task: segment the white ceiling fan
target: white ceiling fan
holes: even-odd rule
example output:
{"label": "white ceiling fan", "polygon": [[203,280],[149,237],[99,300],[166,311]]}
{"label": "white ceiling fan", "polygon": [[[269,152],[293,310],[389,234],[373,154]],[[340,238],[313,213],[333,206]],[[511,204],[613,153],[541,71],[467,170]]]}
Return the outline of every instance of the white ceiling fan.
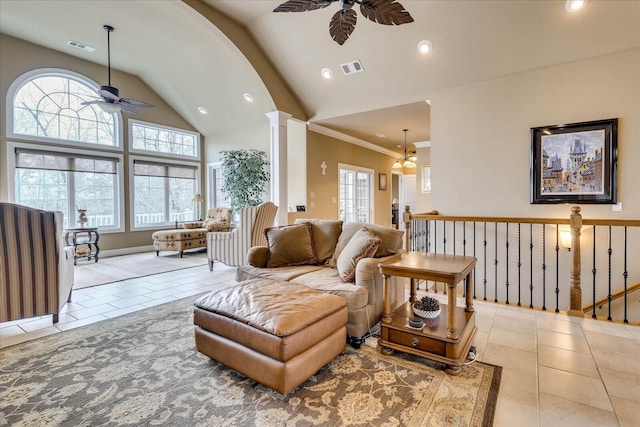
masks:
{"label": "white ceiling fan", "polygon": [[153,105],[142,101],[130,98],[119,98],[119,89],[111,85],[110,49],[110,33],[114,31],[113,27],[109,25],[102,26],[107,33],[108,59],[108,85],[100,85],[100,98],[95,100],[83,102],[82,105],[96,104],[104,111],[111,114],[121,111],[132,114],[137,114],[137,108],[150,108],[154,107]]}

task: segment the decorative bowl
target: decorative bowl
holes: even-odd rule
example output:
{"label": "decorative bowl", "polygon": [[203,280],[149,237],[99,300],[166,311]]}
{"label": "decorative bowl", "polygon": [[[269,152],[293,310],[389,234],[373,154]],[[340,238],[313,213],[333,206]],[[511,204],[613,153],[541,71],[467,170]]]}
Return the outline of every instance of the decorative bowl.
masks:
{"label": "decorative bowl", "polygon": [[441,311],[439,307],[437,311],[427,311],[418,309],[412,306],[412,307],[414,314],[420,317],[431,319],[436,318],[440,315]]}

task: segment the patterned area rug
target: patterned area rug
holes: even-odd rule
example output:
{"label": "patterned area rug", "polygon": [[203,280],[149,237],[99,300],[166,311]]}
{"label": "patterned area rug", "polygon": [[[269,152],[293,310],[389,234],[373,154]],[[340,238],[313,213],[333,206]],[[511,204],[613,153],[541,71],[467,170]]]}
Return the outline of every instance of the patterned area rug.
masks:
{"label": "patterned area rug", "polygon": [[359,350],[348,349],[286,397],[282,396],[213,361],[195,350],[193,332],[193,297],[0,350],[0,425],[27,426],[167,425],[180,426],[488,426],[492,424],[502,368],[477,362],[464,367],[459,377],[452,377],[427,365],[421,358],[383,355],[366,345]]}
{"label": "patterned area rug", "polygon": [[123,280],[203,265],[208,264],[206,249],[199,251],[187,251],[181,259],[178,252],[160,252],[160,256],[156,256],[155,252],[148,252],[104,258],[100,258],[98,263],[91,261],[78,261],[78,265],[74,269],[74,286],[75,290]]}

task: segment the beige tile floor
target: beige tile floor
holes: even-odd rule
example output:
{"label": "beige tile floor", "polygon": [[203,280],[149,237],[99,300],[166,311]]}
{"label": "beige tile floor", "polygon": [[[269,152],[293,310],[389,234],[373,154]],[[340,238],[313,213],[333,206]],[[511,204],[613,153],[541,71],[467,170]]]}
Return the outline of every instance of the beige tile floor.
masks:
{"label": "beige tile floor", "polygon": [[[569,317],[565,315],[476,301],[475,305],[479,330],[475,343],[479,360],[502,366],[503,372],[495,418],[494,426],[569,426],[573,427],[640,426],[640,327]],[[217,263],[212,273],[204,266],[149,276],[75,291],[72,302],[66,305],[57,324],[52,326],[51,316],[0,324],[0,347],[5,347],[86,325],[174,300],[199,294],[223,286],[234,285],[235,269]]]}

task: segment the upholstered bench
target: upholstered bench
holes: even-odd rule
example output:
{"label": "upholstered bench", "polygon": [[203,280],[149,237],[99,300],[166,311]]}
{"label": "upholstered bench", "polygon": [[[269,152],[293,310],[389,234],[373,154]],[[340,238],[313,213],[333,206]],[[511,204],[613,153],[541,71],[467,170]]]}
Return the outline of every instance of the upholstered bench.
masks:
{"label": "upholstered bench", "polygon": [[152,234],[154,250],[158,256],[160,251],[179,251],[181,259],[185,249],[191,249],[202,248],[206,247],[206,238],[208,230],[205,228],[196,228],[192,229],[174,229],[157,231]]}
{"label": "upholstered bench", "polygon": [[230,368],[284,395],[289,393],[338,355],[345,349],[347,313],[346,302],[343,298],[314,290],[302,285],[265,279],[257,279],[244,282],[237,286],[210,293],[196,300],[194,318],[196,348],[202,353]]}

